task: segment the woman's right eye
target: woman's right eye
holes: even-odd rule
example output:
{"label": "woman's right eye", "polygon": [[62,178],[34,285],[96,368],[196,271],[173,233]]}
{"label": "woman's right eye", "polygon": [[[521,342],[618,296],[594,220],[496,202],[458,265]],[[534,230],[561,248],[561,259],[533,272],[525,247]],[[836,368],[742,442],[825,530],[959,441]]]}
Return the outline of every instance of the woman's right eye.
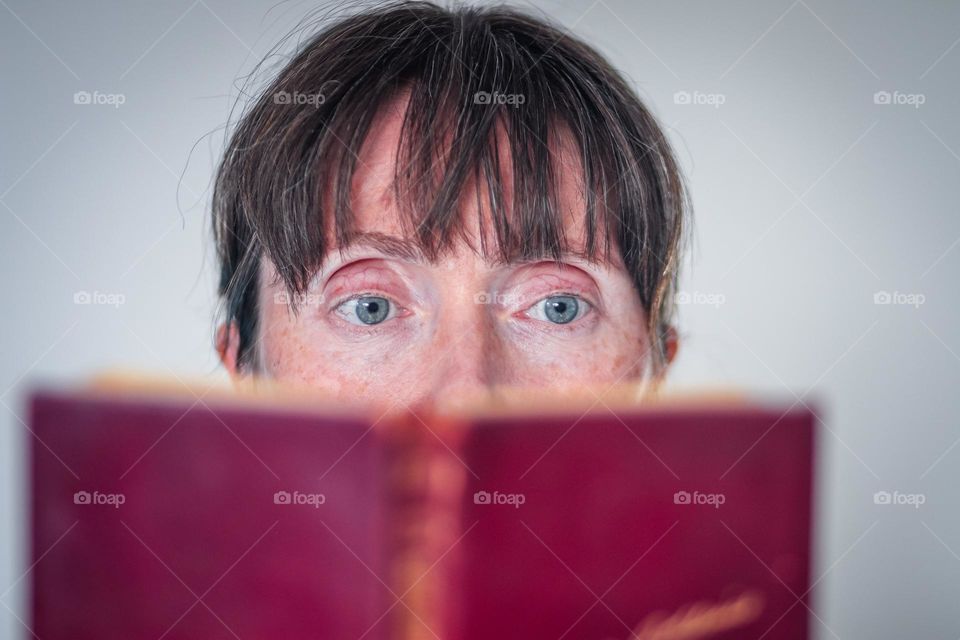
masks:
{"label": "woman's right eye", "polygon": [[343,302],[336,308],[336,312],[348,322],[360,326],[367,326],[380,324],[396,315],[396,307],[389,299],[379,296],[364,295],[351,298]]}

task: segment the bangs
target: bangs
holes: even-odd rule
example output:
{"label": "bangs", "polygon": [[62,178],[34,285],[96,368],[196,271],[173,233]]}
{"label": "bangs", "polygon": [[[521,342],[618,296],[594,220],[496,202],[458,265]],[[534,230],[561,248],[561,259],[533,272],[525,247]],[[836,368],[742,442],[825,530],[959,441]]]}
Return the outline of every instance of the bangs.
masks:
{"label": "bangs", "polygon": [[[499,90],[475,92],[472,85],[450,85],[439,99],[424,78],[405,78],[398,87],[372,104],[352,105],[329,125],[327,134],[335,140],[355,136],[361,148],[390,105],[404,105],[393,159],[392,194],[403,239],[414,242],[426,260],[437,261],[463,243],[492,263],[500,264],[545,259],[561,260],[563,255],[576,255],[592,262],[606,262],[610,256],[611,240],[617,232],[616,218],[603,215],[607,208],[600,200],[617,186],[610,178],[612,170],[597,153],[597,145],[582,136],[562,114],[541,108],[536,95]],[[319,157],[316,169],[320,185],[327,185],[328,191],[316,205],[324,233],[321,246],[312,246],[310,255],[290,256],[290,261],[306,265],[308,272],[317,268],[327,252],[352,245],[357,240],[359,211],[350,188],[364,160],[344,145],[328,144],[328,155]],[[365,108],[375,113],[367,129],[360,130]],[[517,100],[521,106],[493,105],[490,100]],[[568,237],[571,227],[578,230],[577,238]],[[475,198],[474,209],[467,206],[470,197]],[[268,254],[280,247],[265,247]]]}
{"label": "bangs", "polygon": [[[268,257],[290,293],[302,293],[329,251],[350,245],[360,231],[351,195],[361,149],[386,106],[406,96],[391,185],[405,239],[414,240],[428,259],[436,260],[462,241],[491,261],[559,260],[572,252],[594,262],[609,262],[613,249],[633,278],[645,310],[658,309],[674,279],[685,197],[675,159],[656,121],[607,62],[589,46],[515,9],[462,7],[453,12],[428,3],[403,2],[341,20],[317,34],[301,48],[241,120],[221,163],[214,194],[214,225],[222,266],[220,288],[233,318],[256,306],[249,292],[261,257]],[[464,201],[476,197],[480,232],[477,244],[467,233],[474,221],[464,219]],[[561,198],[560,183],[576,179],[577,210]],[[576,239],[566,236],[571,223],[583,229]]]}

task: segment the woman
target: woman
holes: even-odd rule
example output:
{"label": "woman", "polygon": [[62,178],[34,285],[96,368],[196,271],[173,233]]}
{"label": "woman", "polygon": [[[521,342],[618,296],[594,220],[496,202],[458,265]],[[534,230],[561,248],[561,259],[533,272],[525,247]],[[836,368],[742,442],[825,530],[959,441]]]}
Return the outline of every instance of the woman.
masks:
{"label": "woman", "polygon": [[563,387],[661,379],[677,348],[670,317],[686,209],[685,192],[677,163],[661,128],[619,74],[593,48],[536,18],[504,7],[446,9],[430,3],[405,1],[354,14],[324,28],[298,50],[238,123],[221,163],[214,193],[213,220],[220,264],[223,317],[215,342],[222,361],[232,376],[304,382],[340,398],[407,404],[507,385]]}

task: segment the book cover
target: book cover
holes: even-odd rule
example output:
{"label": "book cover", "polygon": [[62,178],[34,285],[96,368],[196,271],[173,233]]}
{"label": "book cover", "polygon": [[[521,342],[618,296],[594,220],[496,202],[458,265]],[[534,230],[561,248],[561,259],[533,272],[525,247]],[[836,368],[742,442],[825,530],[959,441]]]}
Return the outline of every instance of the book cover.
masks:
{"label": "book cover", "polygon": [[40,638],[161,638],[530,639],[804,638],[807,634],[813,417],[806,409],[705,402],[647,406],[620,403],[438,413],[427,406],[379,415],[265,403],[144,396],[120,393],[48,392],[35,395],[32,408],[32,626]]}

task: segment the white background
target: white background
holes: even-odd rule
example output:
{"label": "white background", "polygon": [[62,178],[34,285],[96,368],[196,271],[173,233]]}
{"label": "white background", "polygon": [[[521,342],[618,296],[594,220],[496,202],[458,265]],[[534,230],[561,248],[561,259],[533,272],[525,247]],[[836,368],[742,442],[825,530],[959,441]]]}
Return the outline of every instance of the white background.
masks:
{"label": "white background", "polygon": [[[690,180],[696,211],[696,239],[682,288],[694,299],[723,302],[682,306],[683,349],[672,376],[672,385],[731,385],[815,401],[824,411],[816,579],[818,638],[955,638],[960,635],[960,513],[958,506],[960,339],[956,278],[960,264],[957,186],[960,175],[960,5],[942,2],[636,2],[625,0],[538,3],[538,9],[598,46],[630,79],[669,129]],[[24,617],[26,432],[20,423],[28,389],[40,381],[77,380],[104,368],[127,367],[188,376],[220,376],[211,347],[215,276],[208,226],[209,184],[239,80],[312,6],[303,2],[212,1],[43,3],[0,0],[0,264],[3,268],[0,375],[0,602],[0,637],[28,636],[15,616]],[[881,490],[925,494],[922,508],[875,505],[872,494]],[[123,94],[122,106],[74,104],[77,91]],[[73,304],[78,291],[123,295],[120,307]],[[921,306],[873,304],[877,291],[924,295]],[[874,103],[877,91],[924,97],[922,106]],[[683,104],[679,91],[699,100],[724,104]]]}

